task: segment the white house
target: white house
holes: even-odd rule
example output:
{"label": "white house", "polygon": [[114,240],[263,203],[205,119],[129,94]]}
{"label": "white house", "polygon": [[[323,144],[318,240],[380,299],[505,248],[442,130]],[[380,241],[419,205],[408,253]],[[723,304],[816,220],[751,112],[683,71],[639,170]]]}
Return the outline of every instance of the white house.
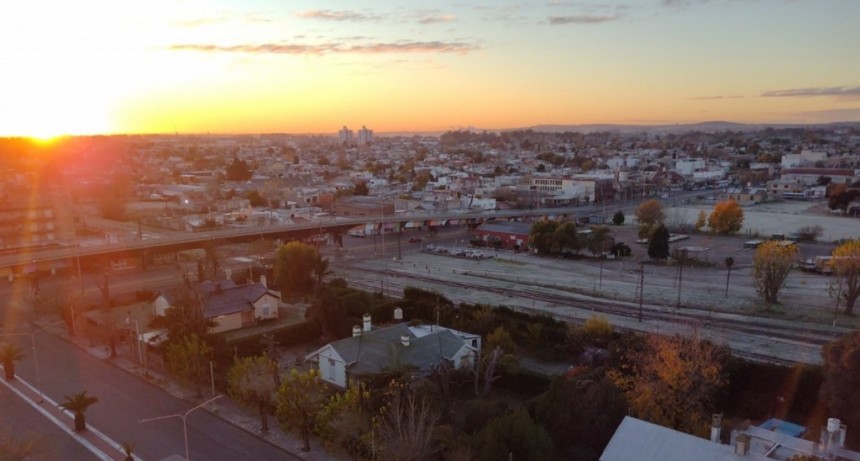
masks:
{"label": "white house", "polygon": [[385,328],[372,329],[370,315],[365,315],[363,327],[354,327],[352,337],[333,342],[307,355],[305,359],[316,363],[322,379],[329,384],[341,388],[347,388],[349,381],[362,380],[387,369],[399,366],[414,366],[419,374],[429,372],[431,367],[447,359],[455,368],[472,367],[480,353],[481,343],[480,336],[438,326],[409,326],[405,323],[396,324]]}

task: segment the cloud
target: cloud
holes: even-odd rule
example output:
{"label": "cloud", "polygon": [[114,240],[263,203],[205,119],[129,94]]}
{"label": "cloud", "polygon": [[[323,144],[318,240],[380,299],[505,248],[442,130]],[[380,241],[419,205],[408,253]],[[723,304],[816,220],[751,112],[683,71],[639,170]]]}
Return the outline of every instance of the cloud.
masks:
{"label": "cloud", "polygon": [[186,27],[190,28],[230,22],[231,21],[237,21],[247,23],[258,23],[271,22],[271,19],[263,16],[259,13],[254,12],[246,13],[237,13],[226,11],[221,11],[214,15],[192,18],[183,19],[175,21],[175,24],[181,27]]}
{"label": "cloud", "polygon": [[444,23],[456,21],[457,19],[454,15],[441,14],[437,14],[435,15],[425,15],[420,17],[417,21],[420,24],[427,24]]}
{"label": "cloud", "polygon": [[839,86],[837,87],[816,87],[767,91],[761,94],[762,97],[836,97],[842,99],[860,99],[860,86]]}
{"label": "cloud", "polygon": [[715,96],[711,96],[693,97],[687,99],[692,100],[712,100],[733,99],[743,99],[743,96],[736,95],[730,96],[726,96],[719,95]]}
{"label": "cloud", "polygon": [[382,42],[362,44],[329,43],[315,44],[296,44],[274,43],[228,45],[206,44],[175,44],[170,46],[169,50],[183,51],[265,54],[315,55],[334,54],[380,54],[403,53],[448,53],[465,54],[478,49],[475,45],[460,42],[422,41],[400,41],[396,42]]}
{"label": "cloud", "polygon": [[582,14],[584,15],[560,16],[551,16],[547,18],[550,25],[584,24],[596,24],[614,21],[620,19],[621,16],[617,14],[613,15],[594,15]]}
{"label": "cloud", "polygon": [[383,19],[382,16],[362,13],[360,12],[348,10],[337,11],[327,10],[309,10],[307,11],[299,12],[295,13],[295,16],[305,19],[316,19],[332,21],[347,22],[368,22],[377,21]]}

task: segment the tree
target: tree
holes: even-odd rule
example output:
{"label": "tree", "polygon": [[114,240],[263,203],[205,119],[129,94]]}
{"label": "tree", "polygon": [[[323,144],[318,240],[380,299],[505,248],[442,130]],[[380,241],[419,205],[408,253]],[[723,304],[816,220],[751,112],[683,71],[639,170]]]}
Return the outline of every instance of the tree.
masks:
{"label": "tree", "polygon": [[860,189],[849,189],[847,184],[840,184],[831,187],[828,203],[828,207],[833,210],[840,209],[844,215],[845,214],[852,202],[860,198]]}
{"label": "tree", "polygon": [[700,210],[698,214],[697,219],[695,223],[695,229],[700,232],[707,224],[707,218],[708,218],[707,214],[704,210]]}
{"label": "tree", "polygon": [[642,203],[636,208],[635,213],[638,223],[642,226],[653,227],[663,222],[665,218],[663,207],[659,200],[651,199]]}
{"label": "tree", "polygon": [[[483,348],[483,356],[480,358],[479,365],[475,367],[475,394],[484,396],[488,394],[491,388],[493,382],[500,377],[495,373],[497,367],[507,374],[515,374],[519,372],[519,362],[516,353],[516,346],[510,334],[502,326],[498,326],[492,333],[488,334]],[[479,392],[479,384],[482,372],[483,374],[483,388]]]}
{"label": "tree", "polygon": [[252,173],[247,162],[238,158],[237,156],[234,156],[232,162],[226,169],[225,176],[228,181],[247,181],[251,179]]}
{"label": "tree", "polygon": [[211,360],[213,349],[197,336],[197,335],[193,334],[167,344],[164,355],[165,365],[168,371],[180,380],[185,385],[192,387],[198,397],[202,395],[202,386],[207,382],[209,361]]}
{"label": "tree", "polygon": [[510,414],[494,419],[483,429],[477,435],[474,443],[478,461],[494,461],[511,459],[520,460],[541,460],[552,459],[553,448],[552,441],[548,432],[533,420],[525,408],[521,407]]}
{"label": "tree", "polygon": [[418,395],[405,384],[393,380],[388,387],[384,406],[380,411],[381,416],[377,421],[378,444],[381,458],[389,461],[422,461],[430,458],[438,449],[434,428],[439,418],[439,414],[427,398]]}
{"label": "tree", "polygon": [[844,299],[846,303],[844,311],[845,315],[852,315],[854,306],[860,294],[860,240],[851,240],[840,245],[833,251],[830,263],[836,276],[836,280],[831,284],[831,292],[838,286],[835,291],[839,299]]}
{"label": "tree", "polygon": [[370,440],[372,425],[371,414],[367,407],[370,394],[362,384],[353,383],[346,391],[334,394],[328,401],[316,419],[315,433],[328,444],[337,446],[345,450],[354,461],[358,461],[362,455],[367,458],[371,451]]}
{"label": "tree", "polygon": [[744,219],[743,209],[734,199],[729,199],[717,203],[714,208],[708,219],[708,225],[711,231],[723,234],[737,233],[742,228]]}
{"label": "tree", "polygon": [[860,427],[860,414],[856,410],[860,405],[860,352],[860,331],[855,331],[825,345],[822,350],[822,372],[824,379],[822,386],[822,395],[827,403],[831,415],[839,418],[850,427]]}
{"label": "tree", "polygon": [[[0,427],[0,461],[25,461],[37,458],[32,455],[42,454],[47,441],[37,434],[28,433],[23,436],[21,434],[20,428]],[[43,458],[39,455],[39,459]]]}
{"label": "tree", "polygon": [[315,285],[313,275],[317,262],[320,257],[318,251],[315,247],[297,241],[293,241],[279,247],[276,256],[274,271],[274,279],[284,292],[293,293],[308,293]]}
{"label": "tree", "polygon": [[734,264],[734,258],[732,257],[727,257],[724,259],[724,263],[727,270],[726,283],[726,292],[725,296],[728,296],[729,284],[731,270]]}
{"label": "tree", "polygon": [[618,210],[613,216],[612,220],[614,225],[618,226],[622,225],[625,221],[625,216],[622,210]]}
{"label": "tree", "polygon": [[99,401],[97,397],[87,395],[87,391],[78,392],[80,393],[65,396],[65,400],[59,405],[62,409],[72,412],[74,416],[74,422],[75,430],[79,432],[86,430],[86,423],[85,414],[88,408]]}
{"label": "tree", "polygon": [[327,258],[322,258],[317,250],[316,258],[313,259],[312,264],[312,271],[316,278],[316,282],[315,289],[318,290],[322,289],[323,285],[323,280],[325,276],[331,273],[329,269],[330,263]]}
{"label": "tree", "polygon": [[647,338],[644,350],[633,352],[630,358],[631,370],[624,369],[609,371],[609,377],[624,393],[633,411],[638,417],[660,425],[699,435],[707,426],[715,397],[727,382],[725,367],[730,354],[728,349],[699,338],[676,335],[671,337],[653,335]]}
{"label": "tree", "polygon": [[276,415],[278,420],[285,431],[296,430],[300,433],[303,443],[302,451],[310,451],[310,435],[315,425],[317,416],[323,408],[328,397],[324,383],[320,379],[318,371],[311,369],[301,374],[293,368],[290,374],[284,377],[276,395],[277,408]]}
{"label": "tree", "polygon": [[769,241],[762,244],[757,248],[753,262],[753,271],[754,285],[759,295],[763,297],[764,301],[769,304],[778,303],[778,294],[785,282],[793,266],[797,252],[796,245],[786,245],[778,241]]}
{"label": "tree", "polygon": [[353,194],[357,196],[367,196],[369,193],[369,189],[366,181],[359,181],[354,186]]}
{"label": "tree", "polygon": [[621,391],[607,378],[603,377],[604,371],[600,368],[573,377],[561,376],[553,380],[546,392],[535,399],[534,412],[535,422],[546,428],[555,444],[556,459],[598,459],[601,452],[628,411],[627,403]]}
{"label": "tree", "polygon": [[824,229],[821,225],[813,225],[809,226],[805,226],[800,228],[797,233],[797,237],[798,241],[806,241],[813,242],[820,238],[823,233]]}
{"label": "tree", "polygon": [[21,348],[15,344],[9,343],[0,344],[0,361],[3,365],[4,370],[5,380],[10,381],[15,379],[15,363],[21,360],[25,357]]}
{"label": "tree", "polygon": [[260,416],[261,432],[267,432],[269,428],[268,423],[268,414],[273,405],[275,391],[277,390],[276,381],[272,375],[272,368],[277,367],[277,363],[273,363],[271,359],[263,356],[235,358],[234,363],[228,373],[227,379],[228,385],[228,393],[242,403],[256,408]]}
{"label": "tree", "polygon": [[558,224],[557,226],[551,235],[551,249],[553,253],[563,253],[567,251],[573,251],[578,252],[582,246],[582,242],[580,242],[576,226],[574,222],[570,221],[566,221]]}
{"label": "tree", "polygon": [[648,256],[652,259],[667,259],[669,256],[669,241],[670,235],[668,230],[664,225],[660,224],[651,235],[648,244]]}
{"label": "tree", "polygon": [[603,226],[599,226],[592,228],[591,234],[588,234],[586,246],[592,254],[593,256],[597,256],[611,248],[613,242],[610,236],[610,228]]}
{"label": "tree", "polygon": [[545,220],[536,221],[531,225],[529,239],[529,247],[534,249],[538,254],[543,255],[552,254],[554,241],[553,236],[559,224],[557,221]]}
{"label": "tree", "polygon": [[211,328],[216,326],[216,322],[203,316],[203,295],[198,288],[192,286],[190,280],[185,278],[183,284],[174,291],[171,306],[165,310],[165,315],[154,318],[150,324],[154,327],[167,329],[168,342],[178,341],[191,336],[196,336],[200,338],[206,338]]}

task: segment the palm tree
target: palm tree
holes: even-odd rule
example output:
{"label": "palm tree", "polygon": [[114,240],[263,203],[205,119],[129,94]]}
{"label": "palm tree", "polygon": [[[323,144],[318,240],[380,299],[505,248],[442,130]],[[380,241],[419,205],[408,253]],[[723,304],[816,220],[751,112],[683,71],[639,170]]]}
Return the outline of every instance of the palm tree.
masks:
{"label": "palm tree", "polygon": [[316,276],[317,280],[316,288],[318,290],[322,288],[323,278],[332,272],[329,269],[329,261],[327,258],[323,258],[318,255],[313,262],[312,270]]}
{"label": "palm tree", "polygon": [[11,343],[0,344],[0,361],[3,365],[5,374],[5,379],[8,381],[15,379],[15,362],[19,361],[24,358],[24,355],[22,349],[16,345]]}
{"label": "palm tree", "polygon": [[65,401],[60,404],[60,407],[74,414],[75,430],[79,432],[86,430],[86,426],[85,413],[88,407],[98,402],[98,398],[93,396],[88,396],[86,391],[81,392],[70,396],[65,396]]}
{"label": "palm tree", "polygon": [[126,455],[124,461],[134,461],[133,453],[134,445],[129,442],[124,442],[121,446],[123,451]]}

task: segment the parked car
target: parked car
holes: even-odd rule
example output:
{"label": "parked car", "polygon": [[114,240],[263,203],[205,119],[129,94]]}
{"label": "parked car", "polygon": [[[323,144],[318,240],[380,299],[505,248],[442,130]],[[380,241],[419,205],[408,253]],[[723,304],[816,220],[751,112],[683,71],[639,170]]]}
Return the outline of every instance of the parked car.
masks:
{"label": "parked car", "polygon": [[418,237],[413,237],[415,236],[411,237],[410,237],[408,241],[410,243],[418,243],[422,242],[422,239]]}

